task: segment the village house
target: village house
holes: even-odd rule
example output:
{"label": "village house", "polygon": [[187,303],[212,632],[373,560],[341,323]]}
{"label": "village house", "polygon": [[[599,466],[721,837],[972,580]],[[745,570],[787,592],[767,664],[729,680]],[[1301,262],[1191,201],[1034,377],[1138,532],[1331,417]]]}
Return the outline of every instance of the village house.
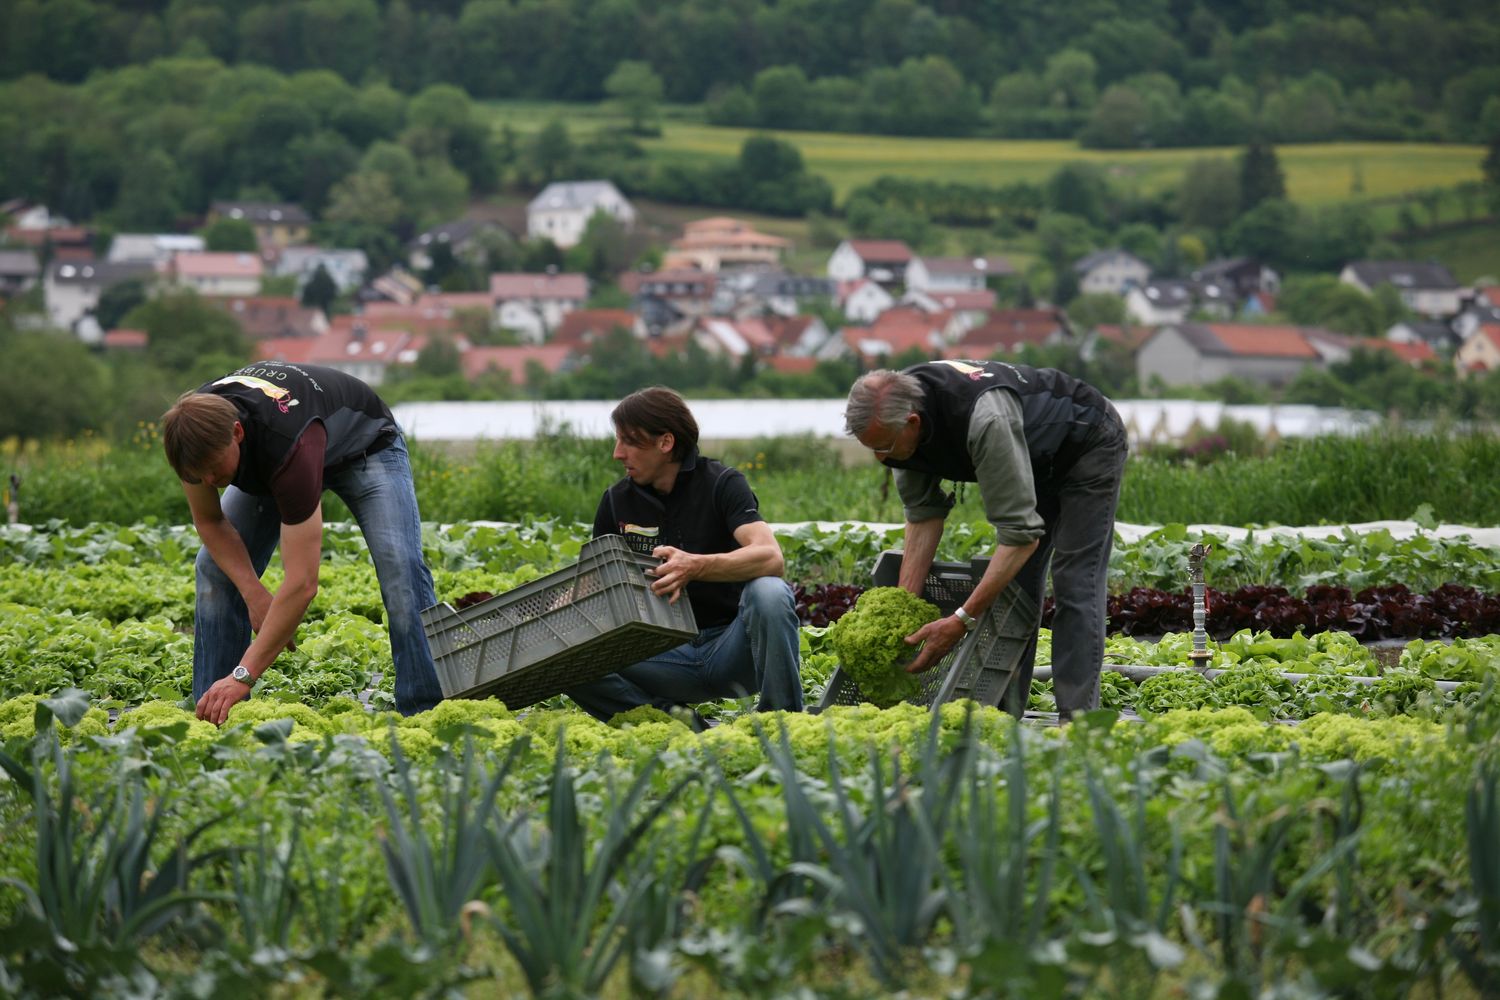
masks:
{"label": "village house", "polygon": [[783,316],[777,315],[767,315],[762,321],[770,332],[774,340],[773,357],[812,358],[833,334],[819,317],[811,315]]}
{"label": "village house", "polygon": [[1339,280],[1371,295],[1381,284],[1388,284],[1396,289],[1403,304],[1409,309],[1427,318],[1445,318],[1457,314],[1461,308],[1462,289],[1448,268],[1436,262],[1384,261],[1360,261],[1347,264],[1339,276]]}
{"label": "village house", "polygon": [[256,254],[240,252],[181,252],[173,255],[166,268],[165,276],[168,282],[180,287],[191,289],[204,296],[254,296],[259,293],[264,270],[260,257]]}
{"label": "village house", "polygon": [[1322,366],[1322,356],[1306,330],[1297,327],[1226,323],[1170,323],[1161,326],[1142,343],[1136,354],[1137,376],[1143,386],[1156,380],[1168,386],[1203,385],[1231,377],[1272,386],[1288,385],[1306,366]]}
{"label": "village house", "polygon": [[328,275],[340,294],[349,294],[364,283],[369,266],[368,257],[362,249],[328,248],[308,245],[289,247],[283,250],[274,263],[272,273],[280,277],[295,277],[299,295],[321,266]]}
{"label": "village house", "polygon": [[1103,294],[1123,296],[1131,289],[1145,285],[1150,280],[1151,266],[1133,254],[1118,248],[1110,248],[1089,253],[1073,263],[1073,271],[1077,275],[1080,294]]}
{"label": "village house", "polygon": [[1489,373],[1500,371],[1500,323],[1487,323],[1479,326],[1467,337],[1454,355],[1455,370],[1460,377],[1480,373]]}
{"label": "village house", "polygon": [[776,347],[776,337],[765,321],[757,318],[749,318],[738,320],[710,316],[698,318],[690,333],[691,338],[711,357],[723,357],[739,360],[750,354],[765,356],[772,354]]}
{"label": "village house", "polygon": [[103,292],[118,284],[133,280],[148,282],[156,278],[156,271],[150,264],[139,262],[114,263],[98,260],[81,262],[67,261],[53,261],[46,269],[43,284],[48,321],[55,328],[73,331],[82,319],[94,310]]}
{"label": "village house", "polygon": [[[1386,331],[1385,337],[1390,342],[1398,344],[1424,344],[1434,351],[1450,356],[1463,341],[1464,337],[1445,321],[1437,320],[1411,319],[1397,322]],[[1496,314],[1495,322],[1500,322],[1500,314]],[[1470,330],[1477,328],[1477,322]]]}
{"label": "village house", "polygon": [[560,248],[567,249],[580,242],[590,220],[596,212],[602,212],[614,218],[627,229],[633,227],[636,217],[635,209],[610,180],[590,180],[585,181],[554,182],[544,189],[527,205],[527,236],[534,239],[547,239]]}
{"label": "village house", "polygon": [[914,257],[905,270],[905,285],[908,291],[921,291],[935,294],[985,291],[989,278],[1013,276],[1015,272],[1011,264],[1002,257]]}
{"label": "village house", "polygon": [[1225,296],[1239,302],[1260,294],[1275,296],[1280,292],[1280,276],[1276,271],[1251,258],[1245,257],[1219,259],[1208,262],[1191,272],[1190,279],[1202,287],[1218,287]]}
{"label": "village house", "polygon": [[330,329],[328,320],[321,310],[303,306],[295,297],[240,296],[209,299],[213,304],[226,312],[236,320],[247,337],[253,340],[318,337]]}
{"label": "village house", "polygon": [[693,268],[710,273],[741,268],[758,269],[779,267],[784,255],[791,245],[790,240],[758,232],[744,221],[727,217],[714,217],[685,223],[683,236],[672,241],[663,261],[663,268]]}
{"label": "village house", "polygon": [[616,330],[623,330],[636,339],[645,339],[648,335],[647,327],[639,315],[629,310],[619,309],[577,309],[568,313],[561,321],[553,332],[548,344],[571,349],[580,349],[606,338]]}
{"label": "village house", "polygon": [[1451,327],[1455,340],[1455,347],[1482,325],[1500,323],[1500,286],[1478,286],[1469,294],[1462,298],[1460,312],[1451,320]]}
{"label": "village house", "polygon": [[993,356],[1013,354],[1026,345],[1040,347],[1071,342],[1073,338],[1071,328],[1064,313],[1057,309],[1004,309],[991,311],[982,322],[967,330],[955,345],[959,357],[985,360]]}
{"label": "village house", "polygon": [[889,291],[873,280],[861,278],[839,284],[836,293],[836,300],[844,317],[852,323],[868,324],[895,305],[895,300]]}
{"label": "village house", "polygon": [[297,204],[251,201],[216,201],[211,204],[207,217],[209,224],[224,218],[246,221],[255,232],[257,244],[263,252],[273,253],[290,246],[306,242],[309,236],[310,220],[306,212]]}
{"label": "village house", "polygon": [[845,283],[866,279],[888,288],[900,287],[905,281],[906,270],[913,257],[911,250],[904,242],[896,240],[844,240],[833,251],[827,265],[827,277],[836,282]]}
{"label": "village house", "polygon": [[446,246],[454,258],[483,266],[487,264],[486,253],[486,240],[513,242],[512,234],[499,221],[468,217],[439,225],[425,231],[414,238],[407,245],[407,262],[414,271],[425,272],[433,266],[433,254],[438,247]]}
{"label": "village house", "polygon": [[26,292],[36,286],[41,276],[41,269],[37,255],[29,249],[0,249],[0,298],[8,299]]}
{"label": "village house", "polygon": [[201,236],[186,234],[141,234],[124,233],[115,235],[111,241],[106,259],[111,262],[143,262],[165,267],[176,253],[205,252],[205,241]]}
{"label": "village house", "polygon": [[712,309],[718,281],[717,275],[690,268],[674,268],[649,272],[629,271],[622,273],[617,280],[618,287],[631,297],[633,306],[653,336],[659,336],[668,328],[687,318],[706,314]]}
{"label": "village house", "polygon": [[529,343],[542,343],[550,330],[555,330],[568,313],[584,306],[589,296],[589,283],[586,275],[569,273],[495,273],[490,276],[490,295],[494,302],[494,323],[496,328],[512,330]]}

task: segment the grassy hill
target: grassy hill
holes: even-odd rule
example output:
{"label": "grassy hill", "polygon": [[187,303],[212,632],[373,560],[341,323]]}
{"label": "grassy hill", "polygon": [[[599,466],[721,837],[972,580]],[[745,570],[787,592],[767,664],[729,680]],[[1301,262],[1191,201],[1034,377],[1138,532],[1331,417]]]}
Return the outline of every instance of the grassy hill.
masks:
{"label": "grassy hill", "polygon": [[[772,134],[799,147],[810,169],[830,180],[840,198],[856,186],[887,175],[1001,185],[1018,180],[1043,181],[1066,162],[1085,161],[1102,165],[1121,188],[1152,192],[1176,185],[1188,165],[1198,159],[1237,156],[1238,148],[1203,148],[1119,151],[1085,150],[1072,141],[917,138],[772,130]],[[1480,180],[1484,148],[1476,145],[1347,143],[1278,146],[1290,198],[1306,204],[1324,204],[1356,198],[1387,199],[1418,191]],[[703,124],[695,107],[672,107],[665,112],[661,137],[642,142],[651,156],[667,163],[732,159],[751,130]],[[555,120],[562,120],[576,138],[620,122],[607,106],[536,102],[488,102],[497,129],[506,124],[525,134]]]}

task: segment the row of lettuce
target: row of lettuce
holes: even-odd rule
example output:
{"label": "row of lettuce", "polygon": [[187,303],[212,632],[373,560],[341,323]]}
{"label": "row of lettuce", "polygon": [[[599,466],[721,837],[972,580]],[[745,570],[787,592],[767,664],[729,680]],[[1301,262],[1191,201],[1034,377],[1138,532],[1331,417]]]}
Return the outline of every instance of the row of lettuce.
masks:
{"label": "row of lettuce", "polygon": [[[1106,641],[1107,666],[1180,668],[1135,680],[1107,668],[1101,678],[1102,705],[1149,715],[1179,708],[1245,706],[1267,719],[1300,719],[1323,711],[1375,717],[1408,714],[1434,717],[1454,707],[1473,704],[1500,673],[1500,635],[1443,642],[1413,640],[1401,648],[1395,663],[1384,666],[1370,649],[1346,633],[1329,632],[1283,639],[1248,631],[1211,645],[1211,666],[1222,672],[1210,679],[1188,668],[1192,634],[1176,632],[1152,643],[1117,634]],[[155,616],[114,622],[105,617],[11,602],[0,604],[0,697],[51,694],[70,687],[81,688],[102,705],[117,710],[153,701],[179,702],[191,692],[192,637],[170,618]],[[322,706],[337,698],[354,699],[374,710],[393,705],[393,674],[385,628],[363,613],[340,613],[334,608],[302,625],[296,650],[284,652],[257,685],[257,700]],[[802,679],[808,703],[818,704],[838,664],[823,628],[802,628]],[[706,706],[709,717],[732,717],[747,709],[747,702],[730,700]],[[1051,710],[1050,683],[1041,679],[1032,685],[1032,709]],[[1041,630],[1036,661],[1043,667],[1050,663],[1051,632]],[[545,704],[561,707],[559,697]]]}
{"label": "row of lettuce", "polygon": [[[1176,592],[1189,582],[1189,549],[1198,541],[1212,546],[1206,564],[1207,583],[1223,592],[1256,584],[1298,589],[1331,584],[1354,591],[1397,583],[1423,593],[1448,583],[1477,588],[1487,593],[1500,593],[1500,548],[1423,529],[1401,538],[1386,529],[1364,530],[1335,526],[1314,533],[1258,529],[1245,534],[1189,529],[1183,524],[1167,524],[1131,541],[1117,539],[1110,560],[1110,588],[1117,593],[1141,586]],[[0,525],[0,567],[186,566],[198,549],[198,539],[190,526],[148,523],[75,526],[52,522],[39,525]],[[434,571],[478,571],[499,581],[527,565],[547,573],[574,560],[590,529],[588,525],[536,518],[523,524],[462,523],[424,526],[424,553]],[[775,526],[787,561],[787,578],[810,586],[825,582],[868,584],[875,561],[882,551],[902,548],[901,528],[852,523]],[[993,547],[993,532],[981,525],[954,523],[946,530],[937,554],[940,560],[961,561],[987,556]],[[359,531],[351,524],[332,524],[324,532],[324,559],[338,565],[364,561],[366,549]],[[477,586],[472,589],[498,591],[498,586]]]}
{"label": "row of lettuce", "polygon": [[160,701],[115,717],[77,691],[0,702],[0,821],[9,834],[0,840],[0,974],[14,996],[46,996],[58,982],[94,997],[250,989],[253,994],[428,996],[465,985],[496,995],[639,997],[837,995],[1326,995],[1378,983],[1394,997],[1418,987],[1447,995],[1494,995],[1500,939],[1487,853],[1500,843],[1494,704],[1445,721],[1319,715],[1296,727],[1266,725],[1246,710],[1175,710],[1134,724],[1100,711],[1063,730],[1023,727],[995,710],[968,705],[835,708],[821,716],[752,713],[700,733],[650,710],[602,724],[568,711],[512,713],[492,701],[449,702],[409,719],[331,698],[319,709],[261,698],[236,706],[222,729]]}

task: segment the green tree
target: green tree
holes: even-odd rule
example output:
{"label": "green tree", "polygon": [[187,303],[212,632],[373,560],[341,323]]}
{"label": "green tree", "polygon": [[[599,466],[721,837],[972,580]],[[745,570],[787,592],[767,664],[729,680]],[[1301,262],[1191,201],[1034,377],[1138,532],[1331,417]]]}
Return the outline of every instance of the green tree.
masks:
{"label": "green tree", "polygon": [[66,334],[21,333],[0,340],[0,396],[7,402],[0,410],[0,438],[44,439],[72,437],[87,429],[99,429],[109,405],[105,367],[75,338]]}
{"label": "green tree", "polygon": [[1070,320],[1078,329],[1087,331],[1102,325],[1118,325],[1125,322],[1126,316],[1124,300],[1119,296],[1106,293],[1091,293],[1078,296],[1068,304],[1067,313]]}
{"label": "green tree", "polygon": [[303,287],[300,300],[304,306],[320,310],[327,314],[331,306],[338,296],[339,292],[337,285],[321,262]]}
{"label": "green tree", "polygon": [[1093,106],[1097,95],[1096,81],[1097,63],[1092,55],[1079,49],[1067,48],[1053,54],[1047,61],[1043,77],[1050,105],[1056,108],[1081,111],[1087,111]]}
{"label": "green tree", "polygon": [[525,159],[527,167],[543,184],[550,183],[566,170],[574,155],[574,147],[566,126],[561,120],[553,120],[540,130],[527,146]]}
{"label": "green tree", "polygon": [[254,252],[258,249],[254,230],[250,223],[243,219],[221,217],[210,223],[202,229],[200,234],[203,238],[207,250],[217,252]]}
{"label": "green tree", "polygon": [[660,76],[645,61],[625,60],[618,63],[604,83],[605,92],[613,99],[629,120],[631,132],[640,135],[654,135],[659,133],[659,107],[663,94],[663,84]]}
{"label": "green tree", "polygon": [[123,320],[125,327],[145,330],[148,335],[148,357],[164,370],[176,373],[189,373],[200,369],[205,358],[232,356],[241,364],[248,354],[248,343],[239,325],[228,312],[206,301],[192,291],[179,291],[157,296],[131,311]]}
{"label": "green tree", "polygon": [[1239,159],[1239,207],[1242,212],[1249,212],[1268,199],[1282,199],[1286,197],[1285,177],[1273,146],[1260,142],[1253,142],[1245,148]]}
{"label": "green tree", "polygon": [[102,292],[94,311],[95,317],[102,329],[107,330],[118,328],[123,317],[146,300],[146,290],[144,281],[140,279],[132,279],[109,286]]}
{"label": "green tree", "polygon": [[1490,204],[1494,210],[1500,211],[1500,132],[1490,139],[1488,152],[1482,164],[1483,176],[1488,189]]}
{"label": "green tree", "polygon": [[607,212],[597,210],[589,220],[578,244],[568,250],[565,260],[569,271],[583,271],[596,283],[612,281],[616,275],[630,266],[632,255],[628,233],[620,222]]}
{"label": "green tree", "polygon": [[1231,161],[1221,158],[1201,158],[1192,162],[1185,172],[1178,190],[1178,211],[1183,224],[1190,227],[1217,231],[1229,225],[1239,214],[1238,205],[1240,196],[1238,171]]}

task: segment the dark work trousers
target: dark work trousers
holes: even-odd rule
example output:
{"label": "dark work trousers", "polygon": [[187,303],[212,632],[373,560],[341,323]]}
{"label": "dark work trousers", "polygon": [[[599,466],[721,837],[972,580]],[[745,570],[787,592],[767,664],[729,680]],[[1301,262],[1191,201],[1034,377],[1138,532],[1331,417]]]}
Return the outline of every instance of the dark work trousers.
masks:
{"label": "dark work trousers", "polygon": [[[1038,509],[1047,527],[1038,547],[1015,578],[1041,608],[1049,560],[1055,606],[1052,628],[1053,690],[1059,712],[1065,716],[1099,707],[1099,683],[1107,625],[1108,567],[1114,536],[1114,523],[1128,447],[1127,435],[1117,414],[1112,412],[1097,423],[1086,440],[1089,447],[1059,482],[1038,490]],[[1006,695],[1004,708],[1018,718],[1025,710],[1034,668],[1036,640],[1034,635],[1017,667],[1017,675]]]}

